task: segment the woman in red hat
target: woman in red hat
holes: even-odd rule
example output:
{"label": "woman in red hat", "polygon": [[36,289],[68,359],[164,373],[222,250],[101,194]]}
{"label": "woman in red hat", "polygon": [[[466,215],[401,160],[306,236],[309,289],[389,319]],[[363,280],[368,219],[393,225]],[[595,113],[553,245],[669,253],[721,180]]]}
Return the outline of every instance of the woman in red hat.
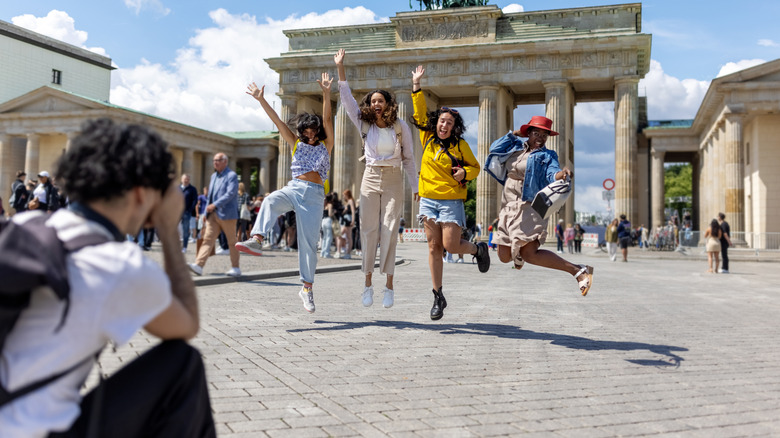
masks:
{"label": "woman in red hat", "polygon": [[[506,134],[512,146],[502,157],[505,180],[498,226],[494,231],[493,241],[498,245],[498,255],[501,262],[506,263],[513,260],[516,269],[522,268],[524,262],[568,272],[576,278],[581,294],[586,295],[591,287],[593,270],[591,266],[577,265],[567,261],[551,251],[540,249],[547,236],[548,220],[539,215],[531,206],[534,196],[551,182],[572,176],[572,172],[565,167],[561,170],[556,152],[544,147],[548,138],[559,134],[552,130],[552,120],[542,116],[534,116],[529,122],[516,131]],[[517,137],[524,137],[528,140],[523,142]]]}

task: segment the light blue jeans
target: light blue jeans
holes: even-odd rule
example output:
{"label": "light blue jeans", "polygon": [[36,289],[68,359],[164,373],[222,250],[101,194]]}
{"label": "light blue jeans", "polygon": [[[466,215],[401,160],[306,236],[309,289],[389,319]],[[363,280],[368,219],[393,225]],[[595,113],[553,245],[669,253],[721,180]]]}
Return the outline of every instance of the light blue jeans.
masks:
{"label": "light blue jeans", "polygon": [[320,257],[329,257],[330,253],[331,245],[333,241],[333,231],[332,227],[333,221],[331,217],[326,217],[321,219],[321,227],[322,233],[321,246]]}
{"label": "light blue jeans", "polygon": [[313,283],[317,260],[317,243],[319,238],[324,200],[324,187],[318,184],[298,179],[293,179],[284,187],[272,193],[263,200],[260,210],[250,234],[269,237],[276,223],[278,216],[292,210],[295,210],[300,278],[303,283]]}

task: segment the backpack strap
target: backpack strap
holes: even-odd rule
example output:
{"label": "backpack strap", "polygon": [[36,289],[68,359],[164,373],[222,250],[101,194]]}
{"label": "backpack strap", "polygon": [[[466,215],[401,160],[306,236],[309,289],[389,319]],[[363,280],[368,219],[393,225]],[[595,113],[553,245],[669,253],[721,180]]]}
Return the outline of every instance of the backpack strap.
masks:
{"label": "backpack strap", "polygon": [[368,122],[361,120],[361,128],[360,126],[361,133],[361,137],[362,141],[361,146],[362,149],[361,154],[359,161],[364,162],[366,161],[365,154],[365,145],[370,125]]}

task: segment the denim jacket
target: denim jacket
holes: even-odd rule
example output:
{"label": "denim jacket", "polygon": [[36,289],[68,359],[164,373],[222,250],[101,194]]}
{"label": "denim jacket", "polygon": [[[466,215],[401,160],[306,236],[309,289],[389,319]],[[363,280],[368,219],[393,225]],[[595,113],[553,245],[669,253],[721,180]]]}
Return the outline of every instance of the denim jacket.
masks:
{"label": "denim jacket", "polygon": [[[543,147],[534,151],[528,156],[526,170],[521,197],[521,201],[531,201],[538,192],[549,184],[555,181],[555,174],[561,170],[556,152]],[[505,165],[507,159],[514,153],[527,147],[527,142],[523,142],[516,136],[510,132],[493,143],[485,162],[485,170],[502,184],[505,184],[507,171]]]}

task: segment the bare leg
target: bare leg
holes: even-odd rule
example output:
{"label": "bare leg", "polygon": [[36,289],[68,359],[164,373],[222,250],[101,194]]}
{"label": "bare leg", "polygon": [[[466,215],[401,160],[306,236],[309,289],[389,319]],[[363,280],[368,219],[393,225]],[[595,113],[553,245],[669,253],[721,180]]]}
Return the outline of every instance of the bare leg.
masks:
{"label": "bare leg", "polygon": [[433,289],[437,290],[442,287],[443,260],[442,260],[444,248],[442,238],[442,227],[432,219],[425,219],[424,224],[429,252],[428,259]]}
{"label": "bare leg", "polygon": [[[540,249],[540,242],[536,240],[522,246],[520,252],[522,258],[527,262],[535,265],[567,272],[574,275],[582,268],[560,257],[556,253],[546,250]],[[578,282],[587,278],[587,274],[583,273],[577,279]]]}
{"label": "bare leg", "polygon": [[498,245],[498,255],[499,259],[502,263],[506,263],[510,262],[512,258],[511,253],[511,247],[503,245]]}
{"label": "bare leg", "polygon": [[460,226],[454,223],[442,223],[441,225],[443,245],[447,252],[455,254],[467,253],[473,255],[477,253],[477,245],[461,238],[462,230]]}
{"label": "bare leg", "polygon": [[372,286],[372,273],[368,273],[365,277],[365,287],[368,287]]}
{"label": "bare leg", "polygon": [[394,290],[393,285],[393,275],[387,275],[386,282],[386,288],[392,290]]}

